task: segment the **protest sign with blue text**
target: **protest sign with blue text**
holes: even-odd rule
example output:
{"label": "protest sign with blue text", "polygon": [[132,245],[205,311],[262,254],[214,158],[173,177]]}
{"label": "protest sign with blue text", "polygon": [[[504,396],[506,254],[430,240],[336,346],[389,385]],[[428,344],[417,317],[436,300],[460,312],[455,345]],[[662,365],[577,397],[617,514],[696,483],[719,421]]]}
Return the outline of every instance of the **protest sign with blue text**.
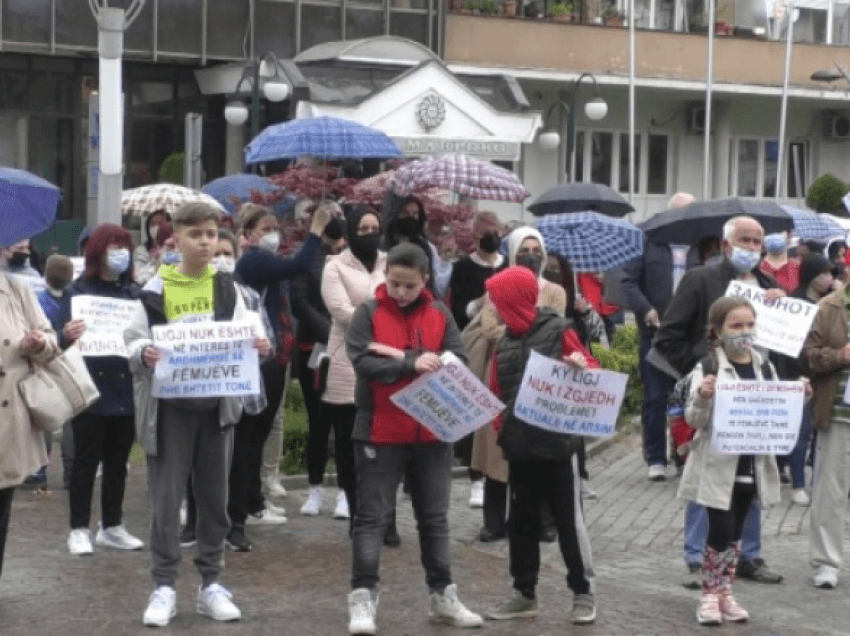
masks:
{"label": "protest sign with blue text", "polygon": [[524,371],[521,385],[515,401],[514,412],[515,416],[531,425],[554,432],[587,436],[608,437],[614,433],[629,375],[601,369],[583,369],[542,355],[533,350]]}

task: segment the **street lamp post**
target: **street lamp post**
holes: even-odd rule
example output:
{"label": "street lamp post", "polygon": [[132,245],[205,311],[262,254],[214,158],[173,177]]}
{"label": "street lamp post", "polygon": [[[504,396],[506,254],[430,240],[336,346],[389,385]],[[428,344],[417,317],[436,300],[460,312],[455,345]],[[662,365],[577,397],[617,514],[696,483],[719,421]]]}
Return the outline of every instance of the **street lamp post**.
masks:
{"label": "street lamp post", "polygon": [[777,172],[775,190],[775,199],[780,200],[785,174],[784,168],[787,113],[788,93],[793,55],[793,35],[795,18],[794,14],[795,10],[793,0],[790,0],[786,7],[787,32],[785,65],[780,115],[779,143],[777,161]]}
{"label": "street lamp post", "polygon": [[599,94],[599,89],[595,76],[589,73],[584,73],[575,80],[573,87],[571,105],[569,113],[568,128],[568,155],[570,159],[569,173],[571,183],[575,170],[575,139],[576,135],[575,126],[575,109],[577,94],[580,84],[585,78],[589,78],[593,84],[596,96],[585,104],[585,114],[590,120],[597,121],[602,119],[606,116],[608,108],[607,103],[603,100]]}

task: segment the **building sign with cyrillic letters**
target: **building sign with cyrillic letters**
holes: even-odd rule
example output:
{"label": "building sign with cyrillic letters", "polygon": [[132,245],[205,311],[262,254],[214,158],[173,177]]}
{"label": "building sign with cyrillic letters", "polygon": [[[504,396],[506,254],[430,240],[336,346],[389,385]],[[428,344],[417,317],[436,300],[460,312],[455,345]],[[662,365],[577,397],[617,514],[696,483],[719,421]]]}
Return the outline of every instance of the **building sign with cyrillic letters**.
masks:
{"label": "building sign with cyrillic letters", "polygon": [[432,137],[392,137],[405,155],[426,155],[463,154],[475,157],[505,161],[518,161],[520,156],[521,143],[509,141],[496,141],[469,139],[452,139]]}

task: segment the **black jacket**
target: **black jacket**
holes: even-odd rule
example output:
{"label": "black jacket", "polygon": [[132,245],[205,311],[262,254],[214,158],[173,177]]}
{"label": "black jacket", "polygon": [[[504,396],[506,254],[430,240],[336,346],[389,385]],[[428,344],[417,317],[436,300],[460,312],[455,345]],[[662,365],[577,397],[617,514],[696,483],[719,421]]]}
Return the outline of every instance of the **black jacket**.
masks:
{"label": "black jacket", "polygon": [[297,320],[298,324],[296,335],[297,340],[302,343],[316,343],[327,344],[331,322],[331,318],[321,295],[321,285],[323,272],[328,256],[328,247],[323,244],[317,247],[309,264],[307,272],[293,279],[291,285],[292,293],[291,304],[292,312]]}
{"label": "black jacket", "polygon": [[[680,374],[685,375],[708,353],[707,340],[707,324],[709,308],[719,298],[725,295],[728,284],[738,276],[728,259],[724,258],[719,264],[698,267],[686,273],[661,318],[661,323],[652,345]],[[766,289],[779,287],[774,279],[758,270],[753,270],[759,287]]]}
{"label": "black jacket", "polygon": [[[132,415],[134,411],[132,377],[130,372],[127,358],[117,356],[85,357],[87,368],[101,395],[100,399],[86,411],[92,414],[106,416]],[[71,284],[60,305],[56,323],[59,327],[57,334],[60,347],[66,349],[70,344],[65,339],[62,330],[71,319],[71,300],[73,296],[87,295],[129,300],[139,298],[140,290],[138,284],[124,281],[108,282],[97,278],[87,279],[84,274]]]}

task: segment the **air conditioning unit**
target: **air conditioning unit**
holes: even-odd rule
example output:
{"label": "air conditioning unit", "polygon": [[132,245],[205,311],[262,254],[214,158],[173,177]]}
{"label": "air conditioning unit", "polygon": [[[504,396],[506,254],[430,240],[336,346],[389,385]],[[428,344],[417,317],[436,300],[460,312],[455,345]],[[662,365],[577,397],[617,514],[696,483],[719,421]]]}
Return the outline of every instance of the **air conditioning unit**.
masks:
{"label": "air conditioning unit", "polygon": [[690,107],[686,113],[687,117],[686,123],[688,132],[695,133],[704,133],[706,124],[706,108],[703,106],[696,105]]}
{"label": "air conditioning unit", "polygon": [[825,113],[823,120],[823,138],[835,140],[850,140],[850,117],[846,115],[833,113]]}

